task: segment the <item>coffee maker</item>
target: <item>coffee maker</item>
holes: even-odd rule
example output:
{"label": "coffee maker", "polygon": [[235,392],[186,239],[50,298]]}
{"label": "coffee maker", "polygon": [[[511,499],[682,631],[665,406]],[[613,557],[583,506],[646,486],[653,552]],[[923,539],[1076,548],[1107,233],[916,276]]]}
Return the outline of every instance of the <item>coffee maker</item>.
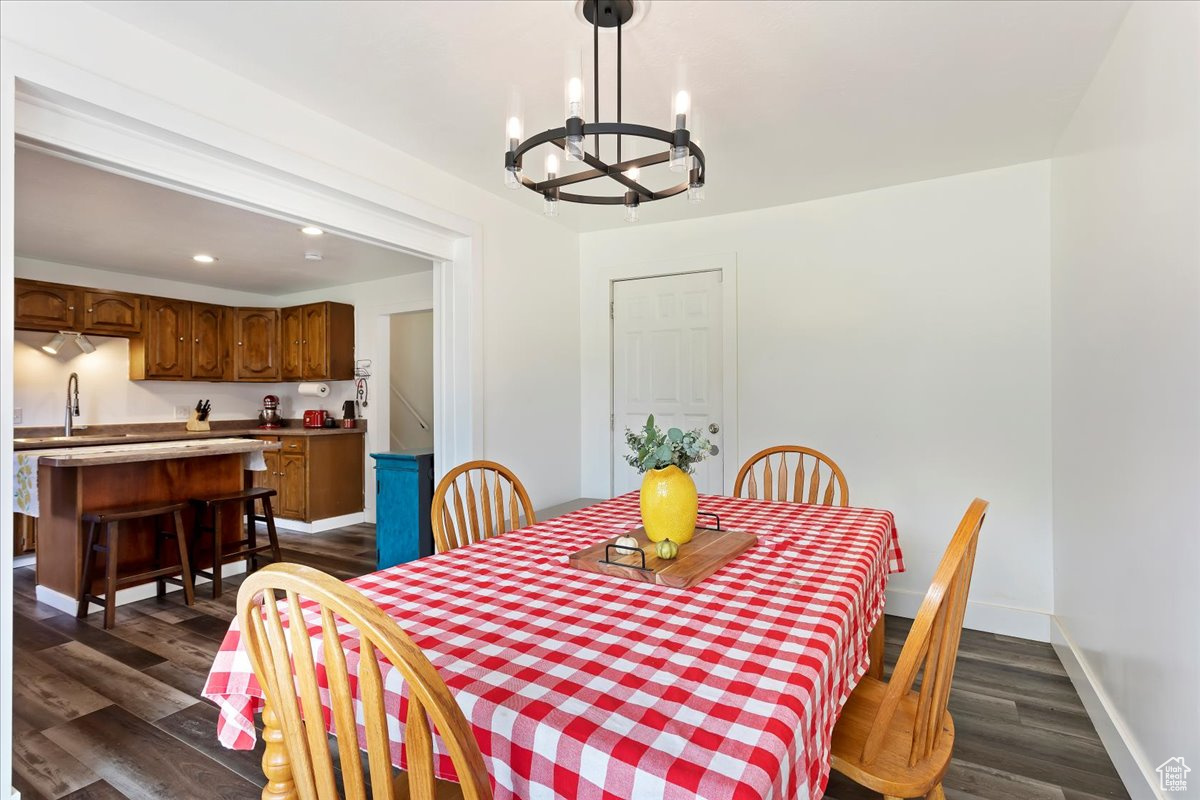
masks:
{"label": "coffee maker", "polygon": [[278,397],[274,395],[268,395],[263,398],[263,409],[259,412],[260,428],[267,429],[275,429],[281,427],[282,420],[278,409],[280,401]]}

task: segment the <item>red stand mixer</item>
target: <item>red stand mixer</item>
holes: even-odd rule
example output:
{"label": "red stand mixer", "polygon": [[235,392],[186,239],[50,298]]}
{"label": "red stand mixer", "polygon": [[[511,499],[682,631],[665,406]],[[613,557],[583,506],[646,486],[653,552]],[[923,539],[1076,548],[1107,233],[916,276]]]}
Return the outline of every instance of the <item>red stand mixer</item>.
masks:
{"label": "red stand mixer", "polygon": [[263,398],[263,409],[259,412],[260,428],[267,429],[276,429],[282,427],[282,418],[278,410],[280,402],[279,398],[274,395],[268,395]]}

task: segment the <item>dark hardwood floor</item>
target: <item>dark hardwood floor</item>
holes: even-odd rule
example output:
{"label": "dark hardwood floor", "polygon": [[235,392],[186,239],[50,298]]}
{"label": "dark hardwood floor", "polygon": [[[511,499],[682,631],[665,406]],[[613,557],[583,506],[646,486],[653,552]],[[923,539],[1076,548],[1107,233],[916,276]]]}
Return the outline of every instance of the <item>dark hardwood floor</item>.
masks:
{"label": "dark hardwood floor", "polygon": [[[226,751],[215,741],[216,708],[198,697],[210,664],[232,617],[240,575],[229,580],[223,598],[213,601],[202,586],[193,609],[172,598],[146,601],[118,608],[118,625],[110,632],[103,631],[99,611],[82,622],[35,602],[32,567],[15,572],[14,782],[26,800],[181,800],[221,798],[248,800],[259,797],[261,751]],[[964,634],[950,707],[958,730],[954,763],[944,785],[950,800],[1089,800],[1128,797],[1059,661],[1047,644],[969,631]],[[344,579],[373,569],[374,529],[360,524],[317,535],[280,533],[285,559],[314,566]],[[827,800],[859,800],[879,797],[834,774],[826,794]],[[894,663],[909,621],[888,618],[888,663]]]}

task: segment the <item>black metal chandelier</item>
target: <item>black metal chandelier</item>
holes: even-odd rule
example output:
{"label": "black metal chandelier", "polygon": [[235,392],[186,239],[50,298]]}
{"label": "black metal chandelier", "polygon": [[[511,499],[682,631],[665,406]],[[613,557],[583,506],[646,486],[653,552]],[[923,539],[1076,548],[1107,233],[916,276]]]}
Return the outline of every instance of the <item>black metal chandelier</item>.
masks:
{"label": "black metal chandelier", "polygon": [[[542,195],[544,214],[557,217],[559,202],[625,206],[625,220],[636,223],[641,203],[660,200],[686,192],[690,203],[703,201],[706,170],[705,157],[688,126],[691,104],[690,94],[680,74],[671,98],[673,130],[667,130],[622,121],[622,28],[634,15],[634,0],[584,0],[581,11],[593,30],[593,121],[585,122],[581,56],[567,56],[566,117],[564,126],[548,130],[522,141],[523,126],[519,99],[513,94],[506,125],[505,183],[510,189],[526,188]],[[599,28],[616,28],[616,122],[600,122]],[[651,190],[640,182],[642,168],[664,163],[674,172],[687,174],[686,180],[662,190]],[[558,148],[547,153],[545,180],[532,181],[523,170],[524,156],[536,147],[548,144]],[[563,190],[596,179],[612,179],[624,189],[623,194],[584,194]],[[651,155],[622,160],[622,139],[646,140],[667,148]],[[557,151],[562,150],[566,160],[584,162],[590,169],[560,176]],[[600,158],[602,137],[615,137],[615,162],[610,164]],[[592,152],[586,151],[585,138],[593,137]]]}

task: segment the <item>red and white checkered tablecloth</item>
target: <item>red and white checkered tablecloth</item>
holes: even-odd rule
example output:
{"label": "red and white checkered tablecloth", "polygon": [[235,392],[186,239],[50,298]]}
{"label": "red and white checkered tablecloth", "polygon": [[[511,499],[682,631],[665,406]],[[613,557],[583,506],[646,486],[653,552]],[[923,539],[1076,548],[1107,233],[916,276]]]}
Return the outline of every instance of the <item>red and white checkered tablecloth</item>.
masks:
{"label": "red and white checkered tablecloth", "polygon": [[[570,569],[566,555],[641,524],[636,492],[519,531],[349,581],[398,622],[427,655],[472,724],[498,799],[638,800],[690,798],[709,800],[819,799],[828,779],[830,739],[840,708],[868,667],[868,636],[883,612],[887,575],[905,569],[892,513],[702,495],[699,508],[719,514],[723,528],[757,533],[759,544],[694,588],[679,590]],[[218,738],[227,748],[252,749],[263,695],[242,647],[236,620],[221,646],[203,693],[220,707]],[[383,670],[392,718],[393,763],[404,767],[400,736],[404,699],[400,676],[385,663]],[[357,641],[349,631],[341,637],[352,675],[357,673]],[[435,741],[437,775],[453,779],[453,766]]]}

